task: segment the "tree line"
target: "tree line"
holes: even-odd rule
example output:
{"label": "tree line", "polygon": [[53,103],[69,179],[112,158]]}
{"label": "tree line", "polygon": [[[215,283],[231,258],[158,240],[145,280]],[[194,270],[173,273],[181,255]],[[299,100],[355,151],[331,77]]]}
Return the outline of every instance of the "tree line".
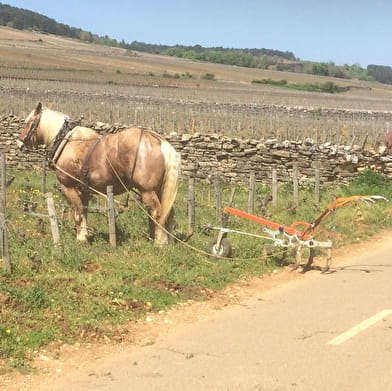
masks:
{"label": "tree line", "polygon": [[346,79],[354,79],[376,81],[387,84],[392,84],[392,68],[388,66],[370,64],[366,69],[357,64],[349,65],[337,65],[332,62],[319,62],[303,61],[299,59],[291,52],[283,52],[278,50],[264,49],[231,49],[220,47],[206,48],[199,45],[191,46],[186,46],[178,45],[172,46],[151,44],[135,41],[126,47],[132,50],[160,54],[201,61],[254,68],[271,69],[281,71],[302,73]]}
{"label": "tree line", "polygon": [[189,46],[179,45],[174,46],[150,44],[142,42],[134,41],[128,47],[132,50],[160,54],[202,61],[225,64],[257,68],[267,68],[272,64],[284,61],[296,61],[296,57],[292,52],[269,49],[261,48],[263,49],[238,49],[218,47],[212,47],[206,48],[200,45]]}
{"label": "tree line", "polygon": [[11,6],[6,4],[0,3],[0,25],[22,30],[30,30],[62,36],[77,39],[88,42],[103,44],[111,46],[120,46],[116,39],[111,39],[107,36],[101,37],[97,35],[79,28],[71,27],[63,23],[59,23],[55,20],[38,13],[28,10]]}
{"label": "tree line", "polygon": [[129,44],[124,41],[118,41],[107,36],[99,36],[79,28],[71,27],[65,24],[56,22],[55,20],[35,12],[0,3],[0,25],[6,26],[21,30],[26,29],[68,37],[88,42],[124,48],[129,50],[153,53],[215,63],[254,68],[270,69],[303,73],[347,79],[373,80],[387,84],[392,84],[392,70],[390,66],[370,64],[364,69],[357,64],[351,65],[337,65],[333,63],[303,61],[297,58],[292,52],[261,48],[245,49],[238,49],[218,47],[212,47],[206,48],[200,45],[189,46],[179,45],[174,46],[151,44],[135,41]]}

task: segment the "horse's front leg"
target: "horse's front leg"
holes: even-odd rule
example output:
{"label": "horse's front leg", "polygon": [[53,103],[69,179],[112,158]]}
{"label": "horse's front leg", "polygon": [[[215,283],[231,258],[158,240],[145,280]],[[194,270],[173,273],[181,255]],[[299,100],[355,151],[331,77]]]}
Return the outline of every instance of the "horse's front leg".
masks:
{"label": "horse's front leg", "polygon": [[76,225],[76,232],[77,234],[76,239],[81,242],[88,242],[87,217],[87,209],[89,197],[89,194],[85,192],[81,192],[75,188],[72,188],[61,185],[61,189],[68,202],[72,209],[74,221]]}
{"label": "horse's front leg", "polygon": [[161,211],[161,205],[158,197],[155,192],[142,192],[141,195],[142,201],[146,207],[149,215],[149,233],[151,238],[154,239],[157,244],[168,244],[168,237],[165,229],[158,223],[160,219]]}

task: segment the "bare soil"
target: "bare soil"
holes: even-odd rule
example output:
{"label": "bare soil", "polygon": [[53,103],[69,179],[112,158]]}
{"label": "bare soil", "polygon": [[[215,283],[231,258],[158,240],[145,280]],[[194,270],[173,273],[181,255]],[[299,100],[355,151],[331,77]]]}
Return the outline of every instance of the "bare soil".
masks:
{"label": "bare soil", "polygon": [[[362,141],[366,135],[369,145],[375,145],[382,139],[389,122],[392,109],[392,86],[369,81],[349,80],[306,74],[223,65],[115,48],[52,35],[0,27],[0,112],[13,114],[24,118],[39,101],[76,119],[82,114],[90,121],[139,125],[167,133],[174,131],[178,133],[215,133],[236,137],[240,134],[243,138],[298,137],[315,137],[316,131],[319,139],[331,142],[351,143],[354,137]],[[332,94],[287,89],[253,82],[261,79],[285,80],[289,83],[312,84],[321,84],[328,81],[347,89],[344,93]],[[214,80],[204,80],[206,74],[214,75]]]}
{"label": "bare soil", "polygon": [[[349,80],[321,77],[316,75],[239,67],[224,65],[140,52],[132,52],[125,49],[110,47],[82,42],[78,40],[30,31],[22,31],[0,26],[0,66],[4,68],[15,66],[30,69],[61,69],[93,71],[101,73],[116,73],[118,77],[122,73],[130,75],[140,74],[145,75],[152,74],[179,74],[188,73],[199,76],[209,73],[214,74],[218,81],[227,82],[232,86],[240,86],[249,85],[254,79],[272,79],[279,80],[284,79],[291,83],[321,83],[329,79],[338,85],[346,86],[348,84],[353,87],[353,91],[345,95],[366,99],[369,103],[375,99],[391,98],[392,86],[383,84],[357,80]],[[193,81],[170,79],[168,83],[187,85]],[[264,88],[279,93],[280,89],[265,87]],[[283,90],[283,95],[292,93],[291,91]],[[204,83],[199,79],[197,84]],[[159,80],[160,85],[165,80]],[[254,89],[260,89],[259,85]]]}

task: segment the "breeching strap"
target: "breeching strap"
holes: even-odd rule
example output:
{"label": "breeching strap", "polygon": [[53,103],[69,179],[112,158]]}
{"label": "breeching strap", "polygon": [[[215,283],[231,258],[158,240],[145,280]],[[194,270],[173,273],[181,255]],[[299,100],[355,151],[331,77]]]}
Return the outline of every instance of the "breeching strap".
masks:
{"label": "breeching strap", "polygon": [[127,197],[125,201],[124,206],[127,207],[129,202],[129,198],[130,194],[128,190],[129,187],[130,188],[133,181],[133,176],[135,169],[138,156],[141,143],[144,131],[144,129],[142,128],[140,128],[140,133],[134,160],[131,172],[130,173],[130,179],[128,187],[128,188],[125,185],[126,189],[125,189],[127,192]]}
{"label": "breeching strap", "polygon": [[91,156],[98,144],[102,139],[105,135],[99,135],[98,137],[90,147],[83,161],[82,166],[82,175],[83,181],[86,187],[88,187],[88,183],[89,165],[89,161]]}

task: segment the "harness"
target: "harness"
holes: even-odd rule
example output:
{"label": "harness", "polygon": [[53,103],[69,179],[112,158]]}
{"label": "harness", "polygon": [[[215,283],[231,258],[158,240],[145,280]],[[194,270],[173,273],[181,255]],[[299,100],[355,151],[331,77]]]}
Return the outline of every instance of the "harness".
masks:
{"label": "harness", "polygon": [[62,126],[53,141],[49,152],[48,159],[49,163],[54,165],[57,161],[60,156],[70,137],[74,128],[79,125],[79,122],[70,120],[69,118],[65,118],[64,122]]}
{"label": "harness", "polygon": [[98,137],[90,147],[84,159],[83,158],[82,169],[82,177],[83,183],[87,188],[89,184],[88,182],[89,166],[89,161],[91,156],[98,144],[102,140],[105,135],[99,135]]}
{"label": "harness", "polygon": [[[100,135],[98,137],[90,147],[88,151],[83,160],[82,167],[82,176],[83,184],[87,187],[89,186],[89,182],[88,178],[89,172],[89,162],[92,155],[94,151],[98,145],[106,135],[106,134]],[[140,135],[138,141],[137,148],[132,168],[130,174],[130,178],[128,186],[130,189],[132,182],[132,180],[137,161],[138,156],[141,143],[144,132],[144,129],[140,129]],[[110,161],[109,162],[110,166],[116,175],[117,175]]]}
{"label": "harness", "polygon": [[[89,177],[88,179],[89,171],[89,163],[90,159],[98,144],[106,135],[99,135],[98,137],[90,147],[88,151],[83,160],[82,167],[82,177],[83,185],[87,187],[89,186]],[[128,186],[124,185],[126,189],[130,188],[133,191],[138,194],[135,190],[131,188],[132,181],[139,153],[141,142],[144,134],[144,130],[145,129],[141,128],[134,160],[130,175]],[[107,159],[114,173],[118,178],[121,183],[121,180],[113,167],[111,162]],[[128,194],[126,204],[127,206],[128,202],[129,193]],[[153,133],[154,137],[156,135]]]}
{"label": "harness", "polygon": [[[71,120],[67,117],[65,117],[63,124],[53,140],[47,158],[49,163],[52,168],[57,168],[56,164],[69,140],[75,127],[79,125],[79,121],[75,121]],[[89,186],[89,182],[88,178],[89,174],[89,162],[92,155],[98,145],[106,135],[99,135],[89,148],[83,160],[81,171],[82,175],[81,186],[88,188]],[[134,161],[130,174],[130,178],[128,186],[124,185],[125,189],[131,188],[131,190],[135,192],[131,187],[133,176],[138,158],[141,143],[145,130],[141,128]],[[33,122],[24,140],[32,138],[41,120],[41,113],[39,113]],[[161,141],[162,137],[158,134],[150,131],[149,133],[159,140]],[[109,164],[117,177],[118,175],[109,160]],[[120,182],[122,183],[119,177]]]}

